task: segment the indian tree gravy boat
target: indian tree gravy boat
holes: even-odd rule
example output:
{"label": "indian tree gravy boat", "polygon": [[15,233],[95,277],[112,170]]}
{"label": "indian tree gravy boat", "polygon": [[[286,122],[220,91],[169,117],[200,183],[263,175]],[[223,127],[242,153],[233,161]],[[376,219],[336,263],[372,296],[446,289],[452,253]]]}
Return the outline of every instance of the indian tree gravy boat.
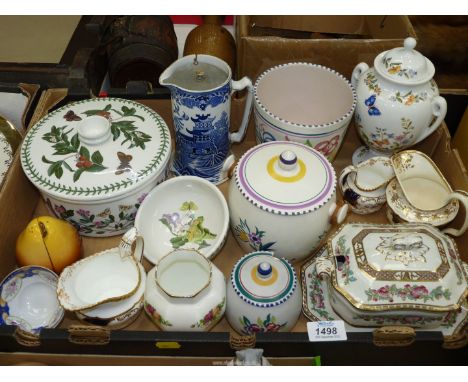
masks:
{"label": "indian tree gravy boat", "polygon": [[95,98],[69,104],[50,113],[29,130],[21,147],[21,161],[24,172],[29,179],[40,191],[44,200],[53,214],[73,224],[81,235],[99,237],[122,234],[132,226],[137,210],[147,193],[159,183],[166,179],[171,150],[171,139],[168,127],[162,118],[148,107],[133,101],[114,98]]}
{"label": "indian tree gravy boat", "polygon": [[[303,305],[303,313],[310,321],[330,321],[343,319],[334,311],[332,304],[337,304],[336,297],[329,293],[329,287],[326,279],[319,276],[316,269],[316,263],[322,258],[328,258],[327,246],[323,246],[318,252],[316,256],[307,261],[301,268],[301,274]],[[468,326],[468,301],[465,301],[459,310],[450,312],[445,315],[439,326],[424,329],[416,328],[416,331],[420,330],[429,331],[438,331],[443,334],[445,345],[454,339],[458,344],[461,337],[465,340],[461,342],[466,344],[468,339],[465,333]],[[361,319],[369,323],[365,326],[354,326],[345,321],[345,328],[347,332],[358,332],[373,331],[376,326],[396,325],[401,326],[415,325],[415,323],[423,323],[427,318],[417,312],[403,316],[400,314],[380,316],[361,315]],[[464,262],[465,272],[468,272],[468,265]]]}
{"label": "indian tree gravy boat", "polygon": [[464,264],[460,259],[456,245],[452,239],[444,235],[434,227],[425,224],[380,225],[356,223],[343,225],[327,242],[327,256],[319,257],[316,263],[317,276],[325,278],[333,309],[348,323],[358,326],[382,326],[391,318],[396,321],[406,322],[408,316],[416,316],[422,318],[406,324],[413,327],[429,328],[441,325],[448,314],[459,311],[468,297],[467,276]]}

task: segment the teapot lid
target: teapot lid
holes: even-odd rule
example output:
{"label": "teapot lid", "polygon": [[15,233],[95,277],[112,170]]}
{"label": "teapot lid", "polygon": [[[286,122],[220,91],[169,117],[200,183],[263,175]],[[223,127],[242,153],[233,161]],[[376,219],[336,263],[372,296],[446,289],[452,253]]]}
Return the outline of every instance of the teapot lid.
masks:
{"label": "teapot lid", "polygon": [[297,287],[297,278],[294,269],[286,259],[274,257],[273,252],[259,251],[250,253],[242,257],[235,265],[231,274],[231,283],[237,295],[244,301],[252,305],[260,307],[269,307],[278,305],[286,301],[293,293]]}
{"label": "teapot lid", "polygon": [[378,73],[387,79],[398,83],[414,85],[425,83],[429,81],[433,78],[435,71],[434,66],[430,60],[414,49],[417,43],[414,38],[409,37],[404,40],[404,46],[386,51],[379,54],[375,59],[374,66]]}
{"label": "teapot lid", "polygon": [[21,148],[21,162],[25,173],[36,187],[48,194],[69,200],[80,201],[100,200],[124,194],[153,179],[165,169],[170,158],[171,140],[168,126],[158,114],[142,104],[129,100],[114,98],[94,98],[71,103],[51,112],[28,131]]}
{"label": "teapot lid", "polygon": [[235,180],[240,191],[246,199],[261,209],[274,213],[284,215],[295,215],[308,213],[318,209],[330,200],[335,191],[336,183],[336,174],[331,164],[322,154],[310,147],[299,143],[286,141],[275,141],[261,144],[247,151],[241,158],[235,172]]}

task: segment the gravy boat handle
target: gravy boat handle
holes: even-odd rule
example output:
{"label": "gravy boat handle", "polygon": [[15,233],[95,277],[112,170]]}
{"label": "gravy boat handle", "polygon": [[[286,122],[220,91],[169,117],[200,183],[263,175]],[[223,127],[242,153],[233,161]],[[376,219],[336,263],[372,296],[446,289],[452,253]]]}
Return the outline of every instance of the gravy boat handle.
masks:
{"label": "gravy boat handle", "polygon": [[142,255],[144,246],[144,242],[143,238],[139,233],[135,226],[124,234],[119,244],[119,249],[121,257],[125,257],[130,256],[134,257],[137,262],[140,262]]}
{"label": "gravy boat handle", "polygon": [[463,224],[460,229],[448,228],[444,229],[442,232],[453,236],[458,237],[464,234],[468,227],[468,195],[465,191],[457,190],[448,195],[447,204],[453,199],[459,200],[461,204],[463,204],[465,211],[465,219]]}

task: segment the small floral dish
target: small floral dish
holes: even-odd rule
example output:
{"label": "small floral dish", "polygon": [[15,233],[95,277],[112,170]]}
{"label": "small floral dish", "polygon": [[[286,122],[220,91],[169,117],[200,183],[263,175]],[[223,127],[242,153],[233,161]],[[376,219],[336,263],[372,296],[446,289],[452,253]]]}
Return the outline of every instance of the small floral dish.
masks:
{"label": "small floral dish", "polygon": [[54,328],[59,325],[64,315],[64,311],[57,300],[56,292],[56,288],[58,277],[55,273],[45,268],[37,266],[27,266],[15,270],[8,275],[0,284],[0,325],[15,325],[21,328],[22,330],[36,334],[43,328]]}
{"label": "small floral dish", "polygon": [[162,331],[208,331],[220,321],[226,309],[226,283],[224,275],[214,264],[198,251],[192,250],[179,249],[172,252],[160,259],[157,264],[148,274],[148,280],[146,286],[144,308],[149,317]]}
{"label": "small floral dish", "polygon": [[147,193],[167,178],[171,150],[171,139],[168,126],[158,114],[142,104],[129,100],[114,98],[96,98],[76,102],[66,105],[48,114],[28,131],[21,147],[21,163],[26,176],[39,190],[50,211],[57,217],[68,221],[79,230],[80,235],[96,237],[112,236],[122,234],[133,226],[137,210]]}
{"label": "small floral dish", "polygon": [[[466,300],[462,305],[459,310],[447,313],[438,327],[419,329],[421,328],[417,328],[427,320],[423,315],[415,313],[406,315],[391,314],[384,317],[362,316],[366,324],[358,326],[345,321],[345,327],[347,332],[358,332],[373,331],[375,327],[388,325],[397,326],[416,326],[415,330],[434,331],[442,332],[446,343],[463,338],[464,343],[468,342],[465,332],[468,327],[468,303]],[[306,262],[301,268],[302,295],[303,301],[303,313],[310,321],[331,321],[343,319],[332,309],[337,300],[330,292],[329,285],[326,279],[317,274],[316,263],[322,258],[328,257],[328,251],[325,245],[317,253],[317,255]],[[468,265],[464,263],[466,273],[468,270]]]}
{"label": "small floral dish", "polygon": [[22,138],[20,134],[11,122],[4,118],[5,117],[0,116],[0,188],[11,164],[16,150],[20,143]]}
{"label": "small floral dish", "polygon": [[229,225],[229,213],[226,201],[218,188],[205,179],[192,176],[183,176],[168,180],[155,188],[146,198],[136,216],[135,227],[145,241],[144,255],[147,260],[154,264],[168,253],[178,249],[192,249],[198,251],[211,260],[219,251],[225,242]]}
{"label": "small floral dish", "polygon": [[[131,324],[138,316],[143,307],[144,301],[144,294],[146,286],[146,273],[142,265],[138,263],[141,281],[137,290],[134,294],[123,300],[100,305],[94,308],[75,312],[75,313],[79,320],[85,323],[93,325],[102,326],[114,330],[121,329]],[[118,250],[114,247],[114,251]]]}
{"label": "small floral dish", "polygon": [[242,257],[234,266],[227,288],[227,305],[226,316],[231,326],[239,333],[246,335],[269,332],[290,331],[295,325],[300,314],[301,306],[301,293],[294,269],[286,259],[274,257],[273,252],[259,251],[250,253]]}
{"label": "small floral dish", "polygon": [[[109,303],[124,300],[134,295],[137,291],[142,281],[139,263],[143,249],[143,239],[135,234],[135,230],[131,229],[123,236],[120,246],[115,248],[104,251],[85,258],[65,268],[60,275],[57,286],[57,296],[62,307],[67,310],[76,312],[93,308]],[[126,245],[133,235],[133,245]]]}
{"label": "small floral dish", "polygon": [[333,308],[345,321],[357,326],[381,326],[392,317],[403,321],[408,316],[418,316],[422,319],[407,324],[414,327],[431,328],[441,325],[448,314],[453,314],[461,309],[468,295],[468,278],[454,241],[430,225],[420,224],[378,225],[374,224],[353,223],[344,225],[327,241],[327,256],[319,257],[316,262],[316,272],[319,277],[324,277],[327,282]]}

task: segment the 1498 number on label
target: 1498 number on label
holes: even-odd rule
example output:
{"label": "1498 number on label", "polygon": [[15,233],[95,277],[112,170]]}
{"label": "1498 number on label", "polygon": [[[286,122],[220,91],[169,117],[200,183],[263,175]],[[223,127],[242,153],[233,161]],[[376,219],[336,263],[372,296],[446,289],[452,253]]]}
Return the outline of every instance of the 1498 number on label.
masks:
{"label": "1498 number on label", "polygon": [[321,328],[323,329],[316,328],[316,334],[319,335],[329,335],[333,334],[334,335],[338,334],[338,331],[336,327],[331,327],[333,328],[328,327],[326,328]]}
{"label": "1498 number on label", "polygon": [[343,320],[337,320],[335,321],[328,321],[308,322],[307,326],[309,341],[313,342],[326,341],[343,341],[347,340],[346,330],[345,329]]}

